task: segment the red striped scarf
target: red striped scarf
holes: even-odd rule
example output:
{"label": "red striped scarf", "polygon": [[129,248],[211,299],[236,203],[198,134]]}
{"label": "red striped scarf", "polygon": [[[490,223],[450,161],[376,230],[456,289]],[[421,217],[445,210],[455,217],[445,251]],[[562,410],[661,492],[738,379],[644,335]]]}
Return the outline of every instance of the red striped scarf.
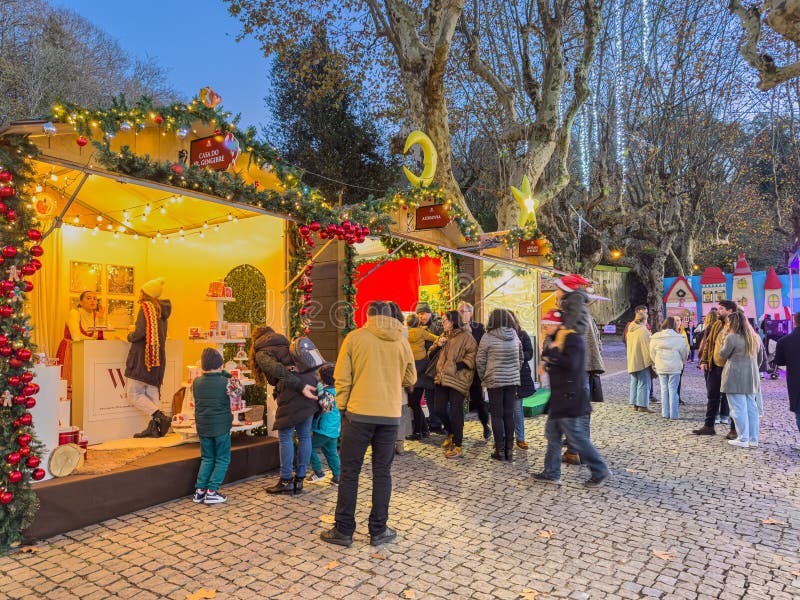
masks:
{"label": "red striped scarf", "polygon": [[160,366],[160,344],[158,328],[158,321],[157,310],[153,303],[149,302],[142,302],[141,306],[145,319],[145,365],[148,371],[155,367]]}

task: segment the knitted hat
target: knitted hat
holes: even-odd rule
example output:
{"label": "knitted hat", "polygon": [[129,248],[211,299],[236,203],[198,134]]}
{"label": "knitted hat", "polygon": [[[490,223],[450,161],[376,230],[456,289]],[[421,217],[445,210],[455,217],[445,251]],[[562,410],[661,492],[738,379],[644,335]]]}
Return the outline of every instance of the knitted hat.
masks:
{"label": "knitted hat", "polygon": [[426,302],[418,302],[415,309],[415,313],[418,314],[422,313],[426,313],[433,314],[430,305]]}
{"label": "knitted hat", "polygon": [[541,321],[541,325],[563,325],[562,314],[559,310],[551,309],[544,315]]}
{"label": "knitted hat", "polygon": [[567,293],[576,291],[580,287],[590,288],[591,283],[579,275],[568,275],[556,280],[555,282],[557,286]]}
{"label": "knitted hat", "polygon": [[204,371],[212,371],[221,368],[223,364],[223,357],[217,349],[209,347],[207,347],[202,351],[201,358],[201,369]]}
{"label": "knitted hat", "polygon": [[159,277],[149,281],[142,285],[141,290],[143,292],[147,295],[153,298],[159,298],[163,291],[163,287],[165,283],[165,277]]}

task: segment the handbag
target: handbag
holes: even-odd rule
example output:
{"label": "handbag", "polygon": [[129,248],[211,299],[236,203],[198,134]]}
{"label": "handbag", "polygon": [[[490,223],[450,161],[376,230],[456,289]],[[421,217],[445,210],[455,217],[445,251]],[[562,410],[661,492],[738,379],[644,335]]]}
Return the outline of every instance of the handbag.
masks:
{"label": "handbag", "polygon": [[590,400],[593,402],[603,402],[604,400],[601,379],[599,374],[594,373],[590,373],[589,376]]}
{"label": "handbag", "polygon": [[424,372],[426,376],[430,377],[431,379],[435,378],[438,359],[442,349],[442,346],[436,346],[432,353],[428,356],[428,364],[425,368]]}

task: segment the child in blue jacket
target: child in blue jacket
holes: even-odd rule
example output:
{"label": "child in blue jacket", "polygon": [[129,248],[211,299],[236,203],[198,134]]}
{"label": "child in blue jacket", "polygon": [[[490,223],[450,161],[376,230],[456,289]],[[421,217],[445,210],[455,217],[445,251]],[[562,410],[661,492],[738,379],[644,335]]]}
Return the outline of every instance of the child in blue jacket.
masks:
{"label": "child in blue jacket", "polygon": [[[309,478],[309,482],[317,482],[323,480],[325,475],[319,455],[319,449],[323,453],[332,472],[331,485],[338,485],[340,472],[340,461],[338,453],[338,443],[341,431],[341,417],[335,401],[329,412],[322,412],[314,417],[312,424],[312,452],[310,462],[312,473]],[[334,365],[325,365],[317,371],[324,391],[335,397],[336,393],[334,385]]]}

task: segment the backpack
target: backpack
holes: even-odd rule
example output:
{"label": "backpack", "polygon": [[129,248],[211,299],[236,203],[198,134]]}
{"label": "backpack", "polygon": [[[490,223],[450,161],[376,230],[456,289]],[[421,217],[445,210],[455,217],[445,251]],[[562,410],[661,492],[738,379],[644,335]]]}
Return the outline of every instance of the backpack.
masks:
{"label": "backpack", "polygon": [[296,369],[298,373],[305,373],[318,368],[327,363],[313,342],[307,337],[300,336],[293,339],[290,345],[289,352]]}

